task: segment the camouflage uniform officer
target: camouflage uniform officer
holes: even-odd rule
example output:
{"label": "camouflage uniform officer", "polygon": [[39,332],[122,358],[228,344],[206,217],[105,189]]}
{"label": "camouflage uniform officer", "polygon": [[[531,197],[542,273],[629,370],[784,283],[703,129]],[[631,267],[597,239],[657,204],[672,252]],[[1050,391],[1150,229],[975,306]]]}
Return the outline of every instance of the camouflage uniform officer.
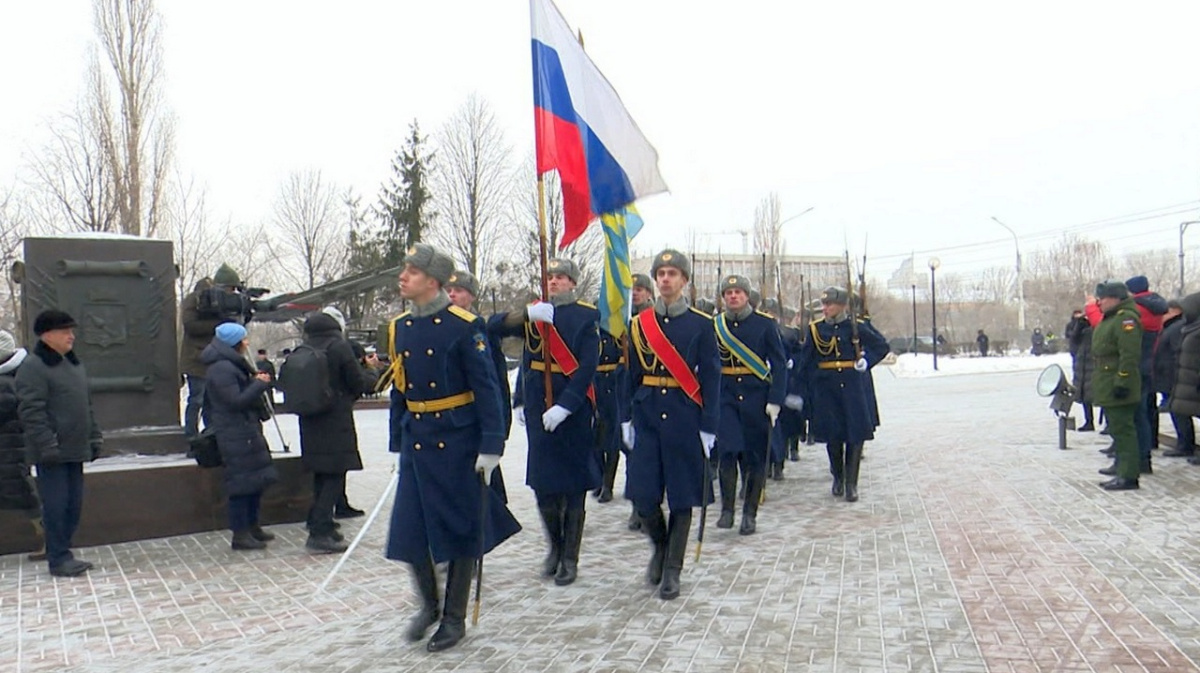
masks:
{"label": "camouflage uniform officer", "polygon": [[[400,453],[399,476],[386,551],[387,558],[410,563],[422,606],[407,630],[409,640],[420,640],[439,617],[438,592],[434,563],[449,562],[440,627],[427,644],[430,652],[455,646],[465,633],[465,615],[475,560],[521,529],[495,490],[480,488],[480,472],[491,475],[499,464],[504,443],[502,402],[482,319],[453,305],[442,288],[453,271],[453,260],[427,244],[418,244],[408,250],[400,280],[400,294],[414,305],[389,325],[390,378],[392,382],[390,448]],[[481,504],[488,518],[481,521]]]}
{"label": "camouflage uniform officer", "polygon": [[811,322],[808,336],[790,379],[789,406],[800,406],[798,391],[803,380],[809,379],[810,398],[806,400],[812,411],[812,431],[817,441],[826,443],[833,480],[832,493],[854,503],[858,498],[857,486],[862,448],[865,441],[872,439],[875,427],[868,394],[869,369],[883,359],[890,350],[885,338],[868,323],[852,318],[846,310],[850,295],[844,288],[828,287],[821,296],[824,318]]}
{"label": "camouflage uniform officer", "polygon": [[1116,449],[1116,477],[1100,485],[1107,490],[1133,490],[1139,488],[1140,459],[1134,420],[1136,406],[1142,399],[1142,380],[1139,367],[1141,358],[1142,327],[1140,314],[1124,283],[1113,279],[1099,284],[1096,289],[1095,301],[1104,316],[1092,332],[1092,356],[1096,362],[1093,377],[1093,396],[1095,403],[1103,408]]}
{"label": "camouflage uniform officer", "polygon": [[[534,491],[547,532],[549,547],[542,574],[553,576],[558,586],[574,583],[584,526],[586,493],[602,484],[600,469],[594,450],[594,383],[599,351],[598,310],[592,305],[578,300],[575,289],[580,268],[569,259],[550,259],[546,270],[550,301],[530,304],[525,311],[494,316],[493,325],[502,336],[523,336],[525,343],[521,379],[528,447],[526,482]],[[550,406],[546,409],[544,351],[550,359],[552,393]]]}
{"label": "camouflage uniform officer", "polygon": [[725,310],[714,319],[721,363],[721,404],[717,446],[722,507],[717,528],[731,528],[733,524],[739,466],[745,477],[745,497],[739,534],[745,535],[756,532],[756,516],[765,480],[770,436],[778,419],[786,392],[787,360],[776,323],[765,313],[755,311],[748,306],[750,283],[744,276],[731,275],[722,280],[721,287]]}
{"label": "camouflage uniform officer", "polygon": [[[643,521],[643,528],[655,546],[647,574],[649,582],[660,585],[660,596],[667,600],[679,596],[680,580],[693,509],[711,502],[711,484],[705,473],[706,460],[712,452],[718,428],[721,378],[716,336],[711,317],[692,308],[682,292],[690,277],[690,264],[685,254],[667,249],[656,256],[651,268],[660,294],[653,309],[640,313],[631,325],[630,385],[632,393],[630,415],[622,425],[625,445],[631,449],[627,490]],[[669,524],[664,518],[661,506],[665,494],[670,512]]]}

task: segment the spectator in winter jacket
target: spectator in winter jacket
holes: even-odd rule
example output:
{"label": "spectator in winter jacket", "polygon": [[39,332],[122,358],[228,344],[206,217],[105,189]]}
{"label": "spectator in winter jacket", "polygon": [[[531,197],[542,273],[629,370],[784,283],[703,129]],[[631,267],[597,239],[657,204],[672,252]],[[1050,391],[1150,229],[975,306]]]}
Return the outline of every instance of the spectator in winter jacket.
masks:
{"label": "spectator in winter jacket", "polygon": [[264,372],[270,375],[272,381],[276,380],[276,367],[269,357],[266,349],[258,349],[254,365],[259,372]]}
{"label": "spectator in winter jacket", "polygon": [[[1181,447],[1189,438],[1194,448],[1194,417],[1200,416],[1200,293],[1194,293],[1183,298],[1180,302],[1184,319],[1178,334],[1179,343],[1178,360],[1169,406],[1173,421],[1177,417],[1182,421],[1178,427]],[[1189,463],[1200,464],[1200,458],[1194,455],[1188,459]],[[1167,337],[1174,339],[1171,335],[1177,322],[1168,327]],[[1183,437],[1189,431],[1193,432],[1190,438]]]}
{"label": "spectator in winter jacket", "polygon": [[1031,348],[1030,353],[1035,356],[1039,356],[1044,353],[1046,340],[1045,335],[1044,336],[1040,327],[1039,328],[1035,328],[1031,336]]}
{"label": "spectator in winter jacket", "polygon": [[979,329],[977,335],[976,341],[978,348],[981,357],[987,357],[989,348],[989,338],[985,333],[983,329]]}
{"label": "spectator in winter jacket", "polygon": [[232,317],[201,311],[202,297],[214,289],[231,289],[240,284],[240,276],[226,264],[222,264],[212,278],[205,278],[197,281],[192,292],[183,299],[180,306],[180,316],[183,333],[180,356],[180,369],[188,389],[184,418],[184,435],[189,438],[198,436],[201,419],[206,427],[209,422],[209,415],[203,408],[205,381],[207,366],[202,360],[202,353],[211,341],[216,327],[221,323],[235,321]]}
{"label": "spectator in winter jacket", "polygon": [[42,500],[43,521],[48,565],[51,575],[63,577],[80,576],[93,567],[91,563],[75,558],[70,549],[82,513],[83,493],[83,463],[95,460],[101,452],[102,436],[93,416],[86,371],[73,351],[76,322],[68,313],[56,310],[44,310],[34,320],[34,331],[40,340],[18,369],[15,382],[18,401],[18,413],[23,429],[27,462],[36,466],[37,487]]}
{"label": "spectator in winter jacket", "polygon": [[[43,539],[41,505],[26,457],[23,430],[19,419],[15,380],[17,369],[28,355],[25,349],[16,347],[14,338],[10,332],[0,330],[0,510],[13,510],[21,512],[28,517],[39,540]],[[41,551],[30,554],[29,561],[45,560],[44,543]]]}
{"label": "spectator in winter jacket", "polygon": [[231,547],[235,550],[264,549],[274,535],[263,530],[259,522],[259,508],[263,491],[278,479],[262,429],[262,421],[267,418],[265,394],[273,385],[268,374],[255,371],[247,356],[248,343],[245,328],[234,321],[218,325],[213,338],[200,357],[206,365],[205,403],[211,414],[210,428],[215,432],[217,444],[224,466],[224,483],[228,498],[228,516],[232,534]]}
{"label": "spectator in winter jacket", "polygon": [[1094,431],[1093,388],[1093,376],[1095,368],[1095,364],[1092,358],[1092,327],[1086,318],[1081,314],[1072,336],[1073,343],[1072,347],[1073,385],[1076,390],[1075,399],[1083,408],[1084,424],[1078,428],[1078,432],[1087,432]]}
{"label": "spectator in winter jacket", "polygon": [[308,520],[310,533],[305,547],[313,553],[339,553],[346,550],[347,545],[336,530],[334,520],[335,507],[344,493],[347,471],[363,469],[359,452],[353,412],[355,399],[373,390],[377,377],[374,369],[368,370],[361,365],[343,334],[341,325],[326,312],[312,314],[305,322],[303,328],[306,345],[325,354],[333,400],[331,406],[321,413],[299,416],[302,462],[314,475],[313,503]]}
{"label": "spectator in winter jacket", "polygon": [[[1162,408],[1169,410],[1169,398],[1175,386],[1183,337],[1183,332],[1186,322],[1182,314],[1182,303],[1172,299],[1168,304],[1168,311],[1164,316],[1163,329],[1155,345],[1152,358],[1151,380],[1154,391],[1163,394]],[[1194,455],[1194,426],[1190,416],[1171,413],[1171,419],[1176,431],[1176,447],[1163,453],[1163,457],[1190,457]],[[1156,407],[1154,414],[1160,412]]]}

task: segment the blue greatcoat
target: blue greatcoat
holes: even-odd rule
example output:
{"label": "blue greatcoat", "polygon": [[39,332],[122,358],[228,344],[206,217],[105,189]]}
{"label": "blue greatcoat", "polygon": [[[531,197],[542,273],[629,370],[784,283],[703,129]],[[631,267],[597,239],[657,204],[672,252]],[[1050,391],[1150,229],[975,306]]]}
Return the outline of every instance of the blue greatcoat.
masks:
{"label": "blue greatcoat", "polygon": [[[798,411],[785,406],[781,411],[778,425],[785,439],[802,434],[804,421],[809,417],[807,404],[802,410]],[[802,334],[801,330],[793,326],[785,326],[780,329],[781,338],[786,355],[793,366],[799,359],[802,346],[801,338]],[[809,396],[805,383],[794,380],[799,378],[797,370],[789,368],[788,381],[788,392],[794,394],[798,394],[807,401]]]}
{"label": "blue greatcoat", "polygon": [[[391,446],[400,450],[399,482],[392,512],[386,555],[390,559],[418,564],[431,556],[434,562],[480,556],[480,523],[481,492],[488,496],[483,552],[489,551],[521,529],[495,488],[482,489],[474,466],[478,453],[501,455],[504,441],[502,398],[482,319],[462,309],[448,306],[429,316],[417,317],[406,312],[393,321],[396,376],[392,394]],[[474,401],[449,410],[430,412],[409,409],[410,405],[467,393],[474,394]]]}
{"label": "blue greatcoat", "polygon": [[542,340],[533,323],[527,321],[514,327],[506,324],[504,314],[492,319],[491,329],[503,336],[523,337],[525,341],[521,374],[521,396],[524,402],[528,445],[526,483],[539,495],[578,494],[600,487],[601,471],[594,449],[594,409],[587,393],[595,378],[599,350],[598,311],[594,306],[579,301],[555,307],[554,325],[579,364],[578,370],[569,379],[555,362],[552,369],[552,402],[572,412],[552,433],[545,432],[541,419],[545,409],[545,380],[542,365]]}
{"label": "blue greatcoat", "polygon": [[746,364],[742,361],[717,338],[722,369],[720,421],[717,436],[717,450],[721,456],[743,454],[742,459],[749,465],[761,465],[767,456],[769,424],[764,408],[768,402],[782,406],[787,388],[787,359],[777,325],[771,317],[761,312],[752,312],[742,320],[736,319],[725,312],[725,325],[734,337],[751,350],[769,367],[769,377],[765,381],[746,371]]}
{"label": "blue greatcoat", "polygon": [[[701,387],[702,409],[679,388],[654,386],[655,380],[671,376],[639,332],[631,342],[630,383],[631,403],[624,420],[632,419],[635,432],[635,446],[628,459],[626,494],[640,512],[661,505],[665,490],[670,510],[688,509],[712,502],[711,484],[705,473],[706,461],[699,437],[699,430],[716,434],[719,428],[721,373],[716,338],[711,315],[689,308],[675,317],[659,314],[658,321],[665,335],[696,375]],[[648,315],[644,312],[634,319],[639,324]]]}
{"label": "blue greatcoat", "polygon": [[[810,323],[807,338],[793,370],[791,391],[800,395],[800,381],[807,381],[809,393],[804,404],[812,409],[812,432],[816,441],[824,443],[841,442],[856,444],[873,438],[875,420],[868,391],[870,371],[859,373],[852,368],[856,355],[852,339],[852,325],[847,318],[836,322],[821,319]],[[867,361],[872,368],[890,352],[885,338],[867,322],[858,320],[858,333],[862,355]],[[820,367],[822,362],[831,364]]]}
{"label": "blue greatcoat", "polygon": [[623,415],[621,410],[627,393],[627,379],[628,373],[624,364],[621,342],[605,330],[600,330],[598,362],[594,385],[596,400],[596,447],[599,455],[610,455],[621,448],[621,440],[619,424]]}

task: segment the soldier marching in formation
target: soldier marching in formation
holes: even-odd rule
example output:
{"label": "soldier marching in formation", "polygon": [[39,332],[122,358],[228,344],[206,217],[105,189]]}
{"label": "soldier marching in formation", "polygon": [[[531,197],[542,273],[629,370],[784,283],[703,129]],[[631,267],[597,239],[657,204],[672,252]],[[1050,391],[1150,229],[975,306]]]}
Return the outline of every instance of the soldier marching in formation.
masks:
{"label": "soldier marching in formation", "polygon": [[[808,432],[827,445],[834,494],[856,501],[862,443],[871,438],[879,419],[869,381],[870,369],[889,353],[885,339],[868,322],[855,316],[848,290],[828,287],[821,298],[824,315],[798,331],[753,308],[756,293],[744,276],[730,275],[721,280],[721,309],[715,318],[693,306],[684,295],[692,267],[686,255],[668,248],[654,257],[650,276],[634,276],[633,319],[621,340],[598,328],[599,311],[575,296],[580,269],[571,259],[551,259],[546,269],[550,300],[484,320],[472,312],[479,285],[469,273],[454,270],[451,258],[423,243],[408,249],[399,289],[412,308],[390,322],[388,342],[392,364],[384,380],[392,382],[391,450],[400,453],[399,477],[386,553],[389,558],[409,563],[421,605],[406,633],[415,642],[441,621],[427,647],[432,652],[455,646],[463,636],[470,581],[477,561],[521,528],[507,508],[499,462],[512,416],[524,421],[528,439],[527,482],[534,492],[550,545],[542,572],[561,586],[576,581],[587,491],[595,489],[601,502],[611,501],[621,447],[627,450],[625,496],[634,503],[629,528],[645,531],[653,546],[646,577],[663,599],[677,598],[694,509],[713,502],[710,461],[718,457],[722,507],[717,528],[733,528],[739,469],[745,478],[740,534],[754,534],[773,440],[799,434],[801,409],[813,416]],[[510,397],[501,337],[522,337],[524,350],[517,394]],[[449,562],[444,597],[440,600],[435,564]]]}
{"label": "soldier marching in formation", "polygon": [[[594,449],[595,379],[599,352],[598,309],[577,299],[575,289],[579,276],[579,267],[569,259],[550,259],[546,270],[550,301],[530,304],[523,313],[499,314],[492,319],[493,329],[502,336],[525,338],[521,377],[525,423],[528,440],[526,482],[534,491],[550,545],[543,567],[543,574],[554,577],[555,584],[565,586],[575,582],[584,526],[586,493],[601,486],[600,468]],[[552,388],[546,390],[547,366]]]}

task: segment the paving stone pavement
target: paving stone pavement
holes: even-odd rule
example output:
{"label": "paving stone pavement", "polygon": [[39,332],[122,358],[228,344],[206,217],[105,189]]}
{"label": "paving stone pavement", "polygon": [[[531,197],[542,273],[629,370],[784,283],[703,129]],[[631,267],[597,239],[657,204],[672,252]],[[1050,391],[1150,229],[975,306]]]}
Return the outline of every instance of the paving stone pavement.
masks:
{"label": "paving stone pavement", "polygon": [[[55,579],[20,555],[0,557],[0,670],[5,671],[569,671],[1194,671],[1200,658],[1200,555],[1195,528],[1200,471],[1179,459],[1160,459],[1140,491],[1112,494],[1097,488],[1106,438],[1072,433],[1069,451],[1057,451],[1054,419],[1033,390],[1034,372],[918,379],[896,379],[883,367],[877,374],[884,426],[866,450],[858,504],[829,497],[827,465],[822,447],[805,447],[800,463],[788,463],[783,482],[771,482],[754,537],[716,529],[712,511],[700,562],[688,551],[680,599],[663,602],[643,580],[649,542],[626,529],[627,503],[589,503],[579,581],[561,589],[537,575],[544,543],[532,495],[523,483],[524,441],[515,437],[504,460],[514,512],[527,528],[486,558],[481,620],[459,647],[433,656],[401,635],[415,604],[405,568],[382,558],[390,502],[325,592],[316,591],[338,558],[305,554],[302,525],[275,526],[279,538],[264,552],[232,553],[226,534],[217,532],[84,549],[97,568],[82,579]],[[350,476],[351,500],[368,509],[388,488],[393,460],[382,448],[386,411],[358,412],[366,471]],[[350,536],[364,524],[359,518],[345,523]]]}

